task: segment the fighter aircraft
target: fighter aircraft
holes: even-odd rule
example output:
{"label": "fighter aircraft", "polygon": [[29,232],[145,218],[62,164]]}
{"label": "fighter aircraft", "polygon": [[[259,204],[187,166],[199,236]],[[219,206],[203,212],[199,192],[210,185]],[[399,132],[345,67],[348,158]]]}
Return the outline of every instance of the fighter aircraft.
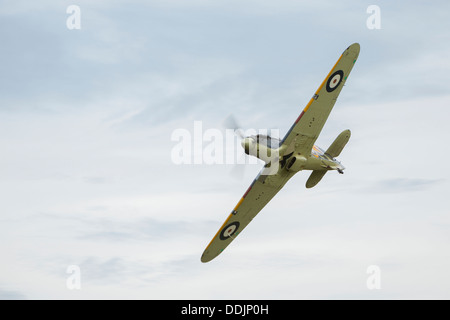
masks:
{"label": "fighter aircraft", "polygon": [[201,262],[209,262],[220,254],[238,235],[263,208],[297,172],[305,170],[312,171],[306,183],[306,188],[313,188],[329,170],[335,170],[342,174],[345,167],[336,159],[350,139],[350,130],[343,131],[325,151],[314,144],[320,133],[359,55],[360,45],[356,42],[347,48],[342,54],[287,133],[281,141],[266,135],[255,135],[243,138],[241,144],[248,155],[255,156],[264,161],[265,165],[244,194],[204,251],[201,257]]}

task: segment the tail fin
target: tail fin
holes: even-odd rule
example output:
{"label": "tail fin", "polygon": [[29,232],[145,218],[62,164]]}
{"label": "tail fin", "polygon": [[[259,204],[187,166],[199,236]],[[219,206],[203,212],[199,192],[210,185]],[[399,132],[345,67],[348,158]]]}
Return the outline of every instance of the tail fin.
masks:
{"label": "tail fin", "polygon": [[333,158],[338,157],[341,152],[349,140],[351,135],[351,134],[350,130],[346,130],[339,134],[339,135],[330,146],[325,153],[327,154]]}

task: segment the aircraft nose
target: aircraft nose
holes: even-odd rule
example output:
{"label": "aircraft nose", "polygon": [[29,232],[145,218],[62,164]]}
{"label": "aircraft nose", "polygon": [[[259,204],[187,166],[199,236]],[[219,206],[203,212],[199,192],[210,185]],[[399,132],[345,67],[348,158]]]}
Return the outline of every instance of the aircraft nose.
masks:
{"label": "aircraft nose", "polygon": [[242,147],[243,147],[246,154],[249,154],[250,150],[251,147],[254,142],[254,139],[250,137],[245,137],[241,142]]}

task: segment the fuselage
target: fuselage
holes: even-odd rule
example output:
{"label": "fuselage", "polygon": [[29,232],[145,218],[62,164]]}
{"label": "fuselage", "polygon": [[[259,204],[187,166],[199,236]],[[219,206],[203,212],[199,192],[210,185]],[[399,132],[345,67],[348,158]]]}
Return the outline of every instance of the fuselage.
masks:
{"label": "fuselage", "polygon": [[327,170],[337,170],[341,173],[345,168],[339,161],[327,154],[324,150],[319,147],[315,145],[314,145],[311,151],[311,155],[309,158],[310,164],[311,162],[311,167],[314,167],[308,170],[319,170],[320,167]]}
{"label": "fuselage", "polygon": [[286,169],[291,171],[312,170],[338,170],[341,174],[345,168],[339,161],[329,155],[322,149],[318,146],[314,145],[309,155],[305,157],[304,155],[296,154],[293,152],[285,155],[280,149],[280,140],[264,135],[248,136],[242,140],[241,144],[246,154],[257,157],[265,162],[266,164],[271,163],[278,162],[281,169]]}

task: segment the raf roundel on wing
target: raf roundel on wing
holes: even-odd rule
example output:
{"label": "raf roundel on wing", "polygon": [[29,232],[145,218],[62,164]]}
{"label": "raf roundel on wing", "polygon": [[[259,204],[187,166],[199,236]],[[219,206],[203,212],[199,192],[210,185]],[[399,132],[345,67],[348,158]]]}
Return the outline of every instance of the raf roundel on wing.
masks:
{"label": "raf roundel on wing", "polygon": [[335,72],[328,78],[328,80],[326,84],[326,88],[327,92],[331,92],[335,90],[338,87],[342,80],[344,74],[342,70],[339,70]]}
{"label": "raf roundel on wing", "polygon": [[220,234],[220,238],[221,240],[225,240],[232,236],[236,232],[239,227],[240,223],[236,221],[234,222],[229,224],[224,228],[223,229]]}

